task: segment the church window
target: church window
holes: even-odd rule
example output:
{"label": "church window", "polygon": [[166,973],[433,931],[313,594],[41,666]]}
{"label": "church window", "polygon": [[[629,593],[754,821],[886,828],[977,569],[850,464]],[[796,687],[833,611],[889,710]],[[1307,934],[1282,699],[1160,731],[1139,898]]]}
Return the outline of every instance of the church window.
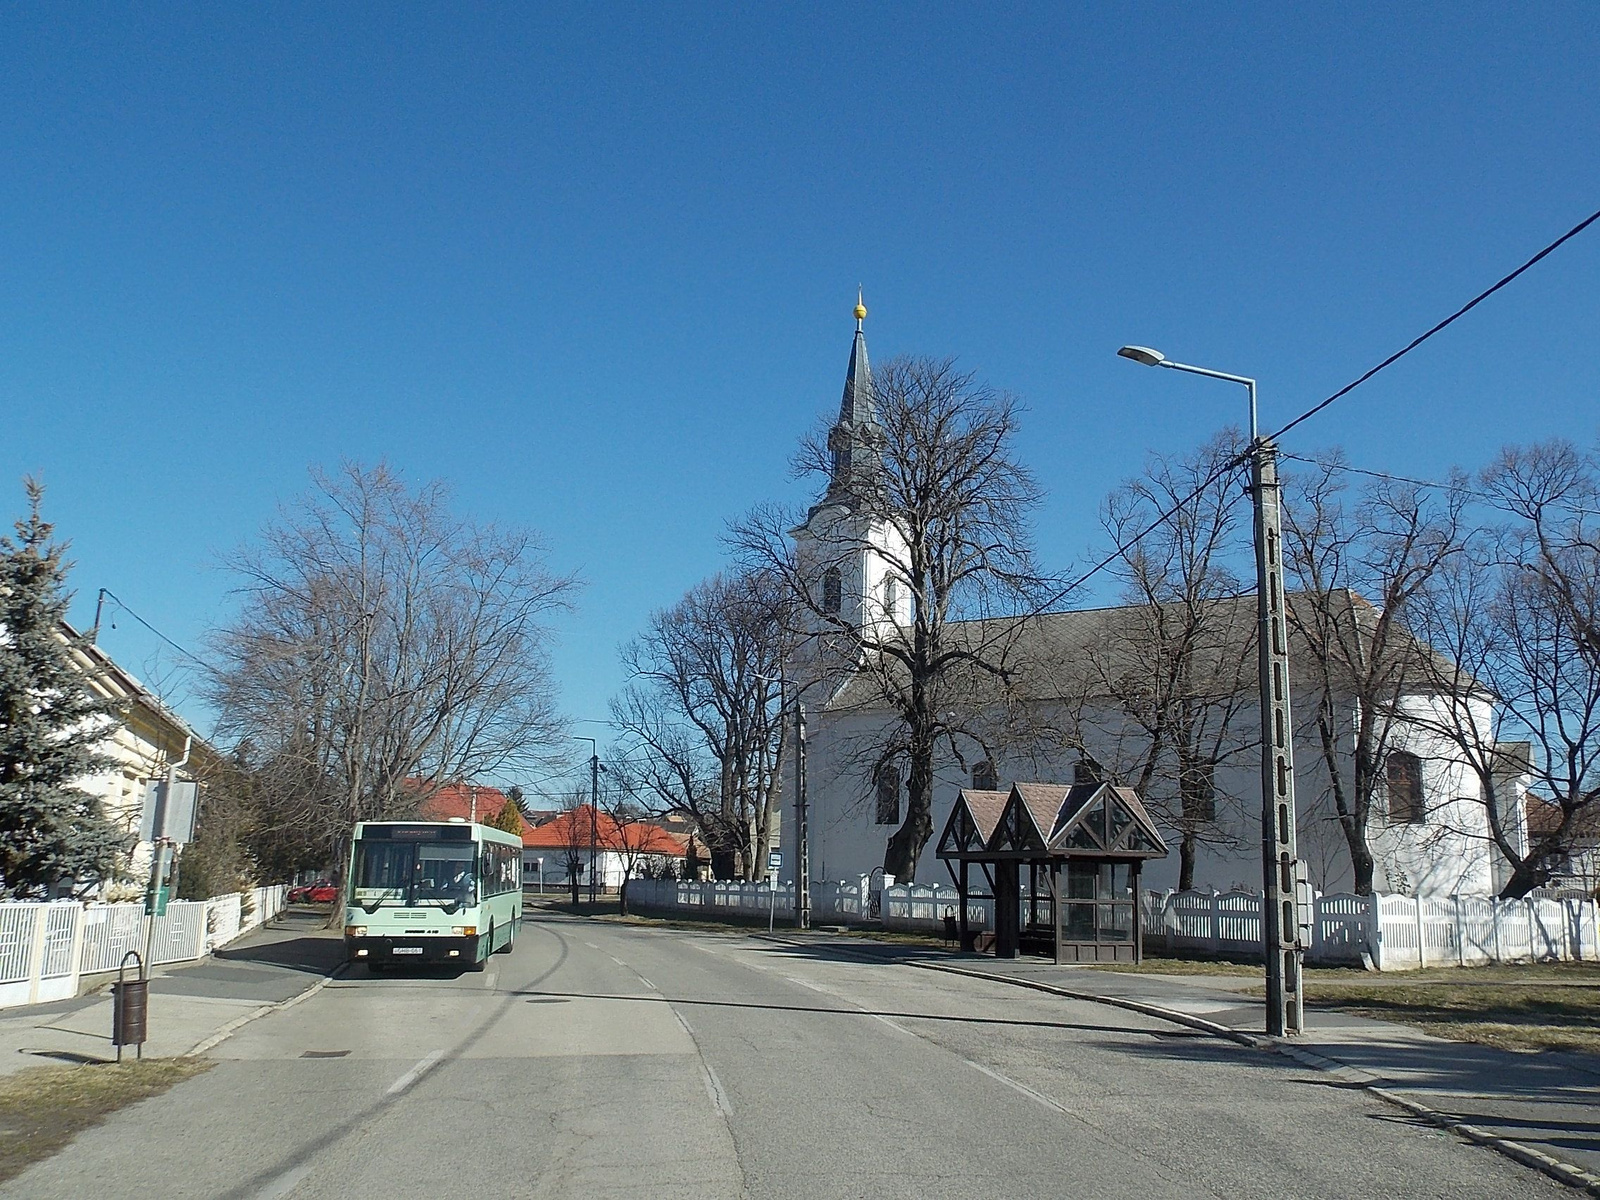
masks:
{"label": "church window", "polygon": [[1389,753],[1386,760],[1386,778],[1388,798],[1388,816],[1391,823],[1404,824],[1419,824],[1425,821],[1425,809],[1421,760],[1414,754],[1400,749]]}
{"label": "church window", "polygon": [[998,790],[998,774],[994,763],[987,759],[973,765],[971,772],[972,785],[975,790],[992,791]]}
{"label": "church window", "polygon": [[899,798],[901,779],[899,770],[891,765],[884,765],[879,768],[876,774],[876,792],[875,823],[881,825],[898,823],[900,819]]}
{"label": "church window", "polygon": [[884,604],[886,612],[892,619],[895,615],[898,598],[898,586],[897,579],[892,575],[888,575],[885,580],[884,587]]}
{"label": "church window", "polygon": [[822,607],[824,612],[830,614],[838,614],[842,607],[842,577],[838,568],[829,568],[823,573],[822,584]]}

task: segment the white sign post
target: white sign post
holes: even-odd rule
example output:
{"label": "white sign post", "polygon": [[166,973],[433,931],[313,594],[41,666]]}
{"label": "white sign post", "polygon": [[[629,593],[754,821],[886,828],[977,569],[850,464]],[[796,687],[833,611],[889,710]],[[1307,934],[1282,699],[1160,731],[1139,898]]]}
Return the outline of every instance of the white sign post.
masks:
{"label": "white sign post", "polygon": [[777,875],[782,866],[783,858],[781,850],[770,850],[768,856],[769,893],[769,935],[774,931],[775,913],[775,902]]}

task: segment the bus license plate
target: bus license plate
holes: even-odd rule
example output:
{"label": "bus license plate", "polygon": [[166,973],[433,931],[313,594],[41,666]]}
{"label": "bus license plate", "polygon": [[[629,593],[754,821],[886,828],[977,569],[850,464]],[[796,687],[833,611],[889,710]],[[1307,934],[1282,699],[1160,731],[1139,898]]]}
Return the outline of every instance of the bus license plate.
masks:
{"label": "bus license plate", "polygon": [[422,947],[394,947],[391,954],[398,955],[420,955],[424,952]]}

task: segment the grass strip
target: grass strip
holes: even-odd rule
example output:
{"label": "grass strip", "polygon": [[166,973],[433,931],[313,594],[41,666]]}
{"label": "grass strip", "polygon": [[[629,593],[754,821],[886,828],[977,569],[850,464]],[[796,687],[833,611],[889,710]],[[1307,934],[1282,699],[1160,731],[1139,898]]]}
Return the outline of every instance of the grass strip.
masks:
{"label": "grass strip", "polygon": [[0,1181],[11,1179],[33,1164],[58,1152],[82,1131],[102,1122],[117,1110],[159,1094],[178,1083],[208,1069],[212,1064],[204,1059],[164,1058],[117,1063],[35,1067],[0,1077]]}

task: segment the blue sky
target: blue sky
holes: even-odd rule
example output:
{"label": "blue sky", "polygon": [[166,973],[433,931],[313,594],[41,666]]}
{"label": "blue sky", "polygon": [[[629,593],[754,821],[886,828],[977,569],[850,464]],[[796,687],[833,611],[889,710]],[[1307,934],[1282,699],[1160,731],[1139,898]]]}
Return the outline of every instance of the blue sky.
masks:
{"label": "blue sky", "polygon": [[[1046,564],[1066,571],[1099,548],[1095,506],[1153,450],[1183,450],[1244,413],[1233,389],[1115,359],[1125,341],[1260,379],[1264,425],[1274,426],[1360,373],[1600,205],[1600,9],[1590,4],[1509,6],[1049,5],[985,11],[969,5],[344,6],[8,6],[0,18],[0,466],[8,516],[22,509],[21,474],[44,476],[50,516],[73,545],[79,621],[103,586],[190,649],[231,607],[218,559],[306,485],[308,465],[386,458],[414,479],[448,478],[466,512],[543,531],[553,564],[589,581],[555,651],[565,710],[597,719],[622,681],[615,650],[649,615],[722,564],[725,522],[759,501],[807,499],[786,468],[795,442],[840,396],[857,282],[866,285],[870,352],[947,355],[1026,401],[1024,455],[1049,490],[1037,537]],[[1357,465],[1418,476],[1479,464],[1508,440],[1597,437],[1600,228],[1592,230],[1425,348],[1295,433],[1289,451],[1343,444]],[[134,671],[165,679],[174,657],[125,616],[102,642]],[[204,724],[176,675],[174,700]]]}

